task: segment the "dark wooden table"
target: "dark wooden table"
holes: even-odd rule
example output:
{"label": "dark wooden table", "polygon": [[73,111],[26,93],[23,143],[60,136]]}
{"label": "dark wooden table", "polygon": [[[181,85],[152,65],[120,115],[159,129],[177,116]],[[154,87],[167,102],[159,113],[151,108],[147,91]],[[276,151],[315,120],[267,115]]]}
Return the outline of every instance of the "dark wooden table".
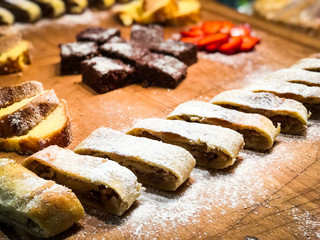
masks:
{"label": "dark wooden table", "polygon": [[[320,212],[319,208],[320,166],[319,156],[320,136],[320,123],[316,120],[311,120],[305,136],[280,135],[273,149],[268,152],[242,151],[236,165],[224,171],[212,172],[196,168],[187,183],[176,193],[168,193],[148,188],[124,217],[116,217],[87,208],[85,217],[76,225],[54,239],[219,239],[244,239],[249,236],[261,239],[317,239],[320,235]],[[40,80],[46,89],[54,89],[59,97],[67,100],[72,117],[74,137],[72,144],[68,148],[73,149],[96,128],[105,126],[124,131],[130,127],[138,119],[152,117],[164,118],[179,104],[192,99],[207,101],[220,92],[230,89],[240,88],[260,79],[267,74],[276,70],[288,67],[300,59],[320,50],[320,41],[262,20],[239,14],[235,11],[212,2],[202,1],[202,20],[231,20],[237,23],[249,22],[253,28],[253,32],[262,39],[255,51],[228,56],[216,53],[212,54],[199,53],[199,62],[189,68],[187,77],[175,90],[170,90],[153,87],[143,88],[137,84],[104,94],[98,95],[81,83],[81,76],[59,76],[59,54],[58,43],[74,42],[76,33],[88,26],[119,27],[124,37],[129,38],[130,28],[122,27],[109,12],[87,12],[80,16],[68,16],[55,20],[45,20],[33,25],[18,26],[23,32],[25,37],[34,44],[34,57],[32,65],[21,74],[14,74],[0,77],[0,87],[28,80]],[[0,239],[35,239],[17,230],[0,224]],[[19,162],[26,157],[11,153],[0,153],[0,157],[11,157]],[[165,34],[167,38],[183,28],[165,27]]]}

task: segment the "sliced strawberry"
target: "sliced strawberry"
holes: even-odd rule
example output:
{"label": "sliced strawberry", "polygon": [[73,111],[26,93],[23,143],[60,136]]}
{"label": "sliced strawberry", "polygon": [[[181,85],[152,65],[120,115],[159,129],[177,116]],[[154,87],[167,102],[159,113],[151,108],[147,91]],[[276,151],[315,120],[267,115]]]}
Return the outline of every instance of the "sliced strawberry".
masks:
{"label": "sliced strawberry", "polygon": [[194,37],[201,36],[203,35],[203,31],[200,29],[196,29],[194,30],[186,31],[182,31],[181,34],[183,37]]}
{"label": "sliced strawberry", "polygon": [[206,51],[210,52],[214,52],[218,50],[218,48],[224,43],[219,42],[217,43],[213,43],[206,45],[205,50],[206,48]]}
{"label": "sliced strawberry", "polygon": [[230,37],[228,42],[225,43],[221,45],[218,49],[218,51],[219,51],[226,54],[233,54],[237,52],[240,48],[242,42],[242,38],[240,37]]}
{"label": "sliced strawberry", "polygon": [[197,45],[198,41],[202,39],[203,37],[204,36],[199,36],[197,37],[185,37],[180,39],[180,41],[194,44],[195,45]]}
{"label": "sliced strawberry", "polygon": [[205,34],[211,34],[219,32],[219,31],[221,27],[221,21],[207,21],[202,24],[202,29]]}
{"label": "sliced strawberry", "polygon": [[242,40],[241,46],[240,47],[240,51],[249,51],[253,49],[256,44],[261,40],[255,37],[249,36],[244,36]]}
{"label": "sliced strawberry", "polygon": [[232,37],[247,36],[249,36],[251,32],[251,28],[249,24],[246,24],[242,25],[236,26],[231,29],[230,34]]}
{"label": "sliced strawberry", "polygon": [[197,46],[198,44],[198,48],[202,48],[206,46],[207,45],[215,43],[224,43],[228,41],[228,35],[219,33],[214,34],[208,35],[207,35],[202,38],[202,39],[198,41]]}
{"label": "sliced strawberry", "polygon": [[202,30],[202,27],[200,26],[193,26],[191,27],[190,27],[189,31],[198,30]]}
{"label": "sliced strawberry", "polygon": [[235,26],[234,25],[232,22],[228,21],[223,21],[221,25],[220,32],[226,34],[230,34],[231,29]]}

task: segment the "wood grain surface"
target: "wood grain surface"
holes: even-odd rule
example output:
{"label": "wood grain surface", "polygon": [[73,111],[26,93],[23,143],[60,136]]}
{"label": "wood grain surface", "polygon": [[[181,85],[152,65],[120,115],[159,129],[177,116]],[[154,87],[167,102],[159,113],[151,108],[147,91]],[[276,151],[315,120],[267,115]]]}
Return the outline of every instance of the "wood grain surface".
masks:
{"label": "wood grain surface", "polygon": [[[210,172],[197,168],[192,172],[191,177],[176,193],[168,193],[147,187],[133,207],[123,217],[116,217],[87,208],[85,217],[75,226],[52,239],[247,239],[252,236],[261,239],[319,239],[320,235],[320,174],[319,150],[320,146],[320,122],[312,119],[309,123],[305,136],[280,135],[270,152],[242,151],[235,166],[221,172]],[[32,25],[18,25],[25,37],[34,44],[33,63],[24,72],[0,77],[0,86],[4,86],[30,80],[42,81],[45,89],[54,89],[58,97],[66,100],[71,113],[74,137],[69,149],[73,149],[96,128],[105,126],[124,131],[131,127],[137,119],[152,117],[164,118],[179,104],[192,99],[207,101],[217,94],[226,90],[240,88],[260,79],[267,74],[276,70],[289,67],[299,59],[318,51],[319,44],[311,47],[313,40],[301,34],[298,40],[285,35],[284,33],[297,37],[296,33],[286,29],[270,31],[274,25],[246,16],[240,15],[232,10],[210,2],[203,1],[202,20],[218,20],[229,19],[237,23],[248,22],[252,24],[254,34],[261,38],[261,43],[257,46],[255,51],[228,56],[216,53],[212,54],[199,53],[199,61],[188,69],[188,76],[176,89],[171,90],[154,87],[143,88],[139,85],[133,85],[100,95],[81,83],[81,75],[59,76],[59,51],[58,44],[75,41],[76,33],[89,26],[116,27],[120,28],[123,36],[128,39],[131,28],[122,27],[109,12],[87,12],[79,16],[66,16],[56,20],[44,20]],[[19,230],[0,224],[0,239],[35,239]],[[0,157],[11,157],[19,162],[26,157],[11,153],[0,153]],[[165,27],[166,39],[183,28]]]}

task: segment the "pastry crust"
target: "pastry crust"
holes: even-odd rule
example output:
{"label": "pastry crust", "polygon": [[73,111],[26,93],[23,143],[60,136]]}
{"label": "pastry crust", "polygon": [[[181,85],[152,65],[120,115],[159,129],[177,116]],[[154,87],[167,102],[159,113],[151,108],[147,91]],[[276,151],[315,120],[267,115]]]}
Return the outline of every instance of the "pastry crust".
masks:
{"label": "pastry crust", "polygon": [[168,119],[175,120],[182,120],[190,122],[196,122],[210,124],[230,128],[242,134],[245,142],[245,148],[251,148],[259,150],[265,150],[269,149],[273,146],[274,140],[280,132],[280,126],[274,127],[273,123],[267,118],[259,114],[255,114],[245,113],[230,109],[227,109],[210,103],[199,101],[188,101],[176,107],[172,113],[168,117]]}
{"label": "pastry crust", "polygon": [[294,69],[301,69],[311,71],[320,72],[320,59],[318,58],[305,58],[300,60],[290,68]]}
{"label": "pastry crust", "polygon": [[189,152],[180,147],[145,138],[131,136],[109,128],[101,127],[92,132],[75,150],[76,153],[81,154],[90,155],[109,158],[127,167],[135,173],[138,178],[138,181],[145,184],[155,186],[164,190],[175,191],[181,184],[187,180],[195,164],[195,160]]}
{"label": "pastry crust", "polygon": [[61,100],[59,106],[48,116],[35,127],[30,131],[26,135],[9,138],[0,138],[0,150],[4,151],[13,152],[11,151],[17,152],[21,154],[31,154],[40,150],[50,145],[57,145],[63,147],[65,147],[69,145],[72,139],[72,134],[70,118],[66,104],[65,100]]}
{"label": "pastry crust", "polygon": [[192,123],[185,122],[183,121],[151,118],[140,120],[126,133],[131,135],[150,138],[183,147],[191,153],[196,160],[197,165],[211,169],[222,169],[234,164],[235,160],[244,144],[244,141],[242,135],[230,129],[206,124]]}
{"label": "pastry crust", "polygon": [[41,83],[36,81],[27,81],[29,82],[24,82],[19,84],[0,88],[0,109],[8,106],[16,102],[18,102],[24,99],[32,97],[41,93],[44,91]]}
{"label": "pastry crust", "polygon": [[261,81],[251,85],[246,89],[256,92],[269,92],[281,97],[292,99],[300,102],[312,113],[317,113],[320,107],[320,87],[311,87],[301,84],[287,82],[283,81],[271,80],[267,80],[265,81]]}
{"label": "pastry crust", "polygon": [[67,188],[57,184],[52,181],[48,181],[41,178],[27,169],[9,159],[0,159],[0,221],[17,226],[38,237],[49,237],[61,233],[70,227],[84,216],[84,210],[81,204],[75,195]]}
{"label": "pastry crust", "polygon": [[49,17],[56,18],[60,16],[65,13],[66,9],[65,2],[64,4],[63,0],[31,0],[36,3],[37,3],[40,7],[42,11],[42,15],[45,17]]}
{"label": "pastry crust", "polygon": [[309,86],[315,86],[320,87],[320,73],[301,69],[282,69],[271,74],[264,79],[268,80],[272,80],[285,81],[293,83],[298,83],[303,84]]}
{"label": "pastry crust", "polygon": [[257,93],[246,90],[229,90],[221,93],[214,97],[210,102],[217,105],[228,108],[250,113],[257,113],[265,116],[269,118],[273,123],[276,127],[280,122],[281,126],[281,132],[284,133],[298,134],[307,128],[307,120],[309,116],[306,108],[300,102],[290,99],[280,98],[275,95],[271,93],[265,92],[257,92]]}
{"label": "pastry crust", "polygon": [[86,8],[87,8],[88,4],[88,0],[64,0],[65,4],[66,4],[67,12],[73,14],[79,14],[83,13]]}
{"label": "pastry crust", "polygon": [[[15,136],[19,136],[24,135],[28,132],[38,124],[53,111],[59,105],[59,101],[53,89],[31,98],[29,98],[33,100],[26,99],[2,109],[0,109],[0,138],[7,138]],[[23,102],[27,102],[24,106]]]}
{"label": "pastry crust", "polygon": [[53,180],[58,183],[68,187],[74,191],[82,202],[86,203],[92,206],[112,213],[120,216],[129,208],[140,194],[139,193],[141,186],[137,181],[136,176],[128,169],[111,160],[95,157],[79,155],[69,150],[64,149],[57,146],[50,146],[24,160],[22,165],[34,172],[39,176],[48,179]]}

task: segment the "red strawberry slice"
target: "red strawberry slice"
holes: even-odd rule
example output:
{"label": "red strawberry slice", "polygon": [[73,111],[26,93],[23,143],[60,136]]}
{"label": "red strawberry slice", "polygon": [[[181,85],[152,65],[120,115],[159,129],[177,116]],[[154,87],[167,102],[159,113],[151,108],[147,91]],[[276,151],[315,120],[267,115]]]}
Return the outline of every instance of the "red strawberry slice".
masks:
{"label": "red strawberry slice", "polygon": [[198,48],[202,48],[209,44],[218,43],[224,43],[228,41],[228,35],[219,33],[217,33],[215,34],[207,35],[202,38],[202,39],[198,41],[197,46],[198,44]]}
{"label": "red strawberry slice", "polygon": [[189,31],[198,30],[202,30],[202,27],[200,26],[193,26],[191,27],[190,27]]}
{"label": "red strawberry slice", "polygon": [[197,45],[198,41],[202,39],[203,37],[204,36],[199,36],[197,37],[185,37],[180,39],[180,41],[194,44],[195,45]]}
{"label": "red strawberry slice", "polygon": [[203,35],[203,31],[200,29],[196,29],[194,30],[186,31],[182,31],[181,34],[183,37],[194,37],[201,36]]}
{"label": "red strawberry slice", "polygon": [[206,45],[205,50],[209,52],[214,52],[218,50],[218,48],[224,43],[219,42],[217,43],[213,43]]}
{"label": "red strawberry slice", "polygon": [[219,51],[226,54],[233,54],[237,52],[240,48],[242,42],[242,38],[240,37],[233,37],[229,38],[229,41],[221,45],[218,49],[218,51]]}
{"label": "red strawberry slice", "polygon": [[257,43],[259,43],[260,39],[255,37],[249,36],[244,36],[242,40],[242,42],[240,46],[240,50],[243,51],[248,51],[252,50]]}
{"label": "red strawberry slice", "polygon": [[235,26],[234,25],[232,22],[228,21],[223,21],[221,25],[220,32],[226,34],[230,34],[231,29]]}
{"label": "red strawberry slice", "polygon": [[202,28],[203,32],[206,34],[211,34],[219,32],[219,31],[221,27],[221,21],[207,21],[203,23]]}
{"label": "red strawberry slice", "polygon": [[230,34],[232,37],[247,36],[249,36],[251,32],[251,29],[249,24],[246,24],[242,25],[236,26],[231,29]]}

